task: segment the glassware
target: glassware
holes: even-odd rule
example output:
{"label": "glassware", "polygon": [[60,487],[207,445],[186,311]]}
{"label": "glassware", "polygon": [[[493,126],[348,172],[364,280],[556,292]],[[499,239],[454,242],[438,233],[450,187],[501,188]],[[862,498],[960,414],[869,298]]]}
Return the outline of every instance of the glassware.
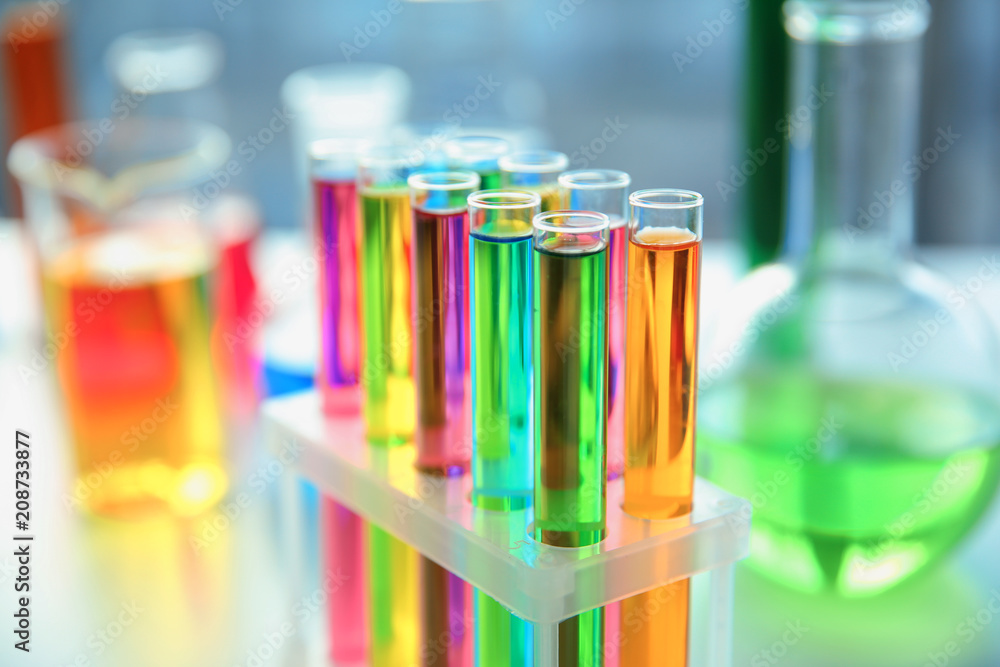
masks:
{"label": "glassware", "polygon": [[[625,425],[626,459],[623,510],[635,516],[648,519],[672,519],[691,513],[694,484],[695,415],[700,259],[704,200],[700,194],[681,190],[644,190],[632,193],[628,233],[628,311],[625,382]],[[622,665],[686,665],[689,591],[687,579],[623,600],[621,608]],[[633,619],[646,616],[650,621],[636,625]]]}
{"label": "glassware", "polygon": [[[900,12],[894,2],[859,3],[791,2],[786,5],[786,28],[793,40],[792,103],[798,123],[792,126],[789,253],[784,262],[757,270],[737,289],[713,354],[703,358],[700,437],[701,471],[723,487],[750,499],[754,507],[752,564],[775,579],[804,590],[832,590],[847,596],[873,594],[896,584],[943,557],[975,524],[995,492],[1000,475],[1000,419],[996,374],[996,337],[967,292],[954,288],[910,259],[915,187],[922,171],[915,139],[918,123],[921,39],[930,19],[928,5],[916,2],[912,11]],[[971,282],[989,266],[970,266]],[[935,141],[947,141],[943,129]]]}
{"label": "glassware", "polygon": [[[523,510],[531,504],[533,489],[532,399],[532,219],[539,211],[541,200],[538,194],[519,191],[490,190],[473,193],[468,199],[470,222],[470,255],[472,362],[472,503],[478,507],[503,512]],[[528,663],[533,653],[532,625],[514,616],[484,592],[475,593],[475,663],[484,667],[515,667]]]}
{"label": "glassware", "polygon": [[219,399],[211,365],[208,283],[217,259],[189,204],[201,186],[228,157],[230,145],[224,131],[198,121],[131,119],[108,128],[99,122],[71,124],[29,135],[13,145],[7,164],[22,185],[26,213],[40,265],[48,331],[75,450],[77,475],[71,500],[96,512],[125,516],[163,507],[179,514],[195,514],[212,505],[226,490]]}
{"label": "glassware", "polygon": [[632,179],[626,172],[612,170],[576,170],[562,173],[557,180],[563,192],[564,208],[579,211],[593,211],[608,215],[611,220],[609,239],[609,292],[608,315],[609,324],[608,435],[607,445],[609,478],[614,479],[624,471],[624,401],[626,290],[626,250],[628,246],[626,227],[629,187]]}
{"label": "glassware", "polygon": [[444,146],[445,153],[452,167],[471,170],[479,174],[481,181],[481,190],[491,190],[500,188],[502,184],[498,160],[511,151],[511,143],[499,137],[466,135],[454,138],[446,142]]}
{"label": "glassware", "polygon": [[[605,214],[586,211],[555,211],[537,215],[534,220],[534,345],[535,392],[534,418],[535,444],[534,537],[541,543],[565,547],[589,546],[602,540],[606,533],[606,463],[608,350],[607,331],[608,248],[610,220]],[[599,608],[559,623],[559,665],[602,665],[604,652],[604,608]]]}
{"label": "glassware", "polygon": [[501,173],[501,182],[503,187],[529,191],[538,193],[542,200],[541,212],[558,210],[561,205],[558,184],[558,176],[568,167],[569,159],[564,153],[546,150],[535,150],[509,154],[499,158],[498,163]]}
{"label": "glassware", "polygon": [[744,50],[744,87],[743,94],[744,144],[738,160],[721,189],[724,202],[741,194],[741,241],[751,268],[779,258],[785,228],[786,172],[788,129],[787,107],[789,39],[783,28],[782,0],[744,0],[747,28]]}
{"label": "glassware", "polygon": [[392,445],[405,443],[413,437],[415,422],[415,403],[412,353],[414,344],[411,296],[412,275],[411,250],[413,223],[407,179],[421,164],[413,159],[420,154],[404,146],[376,146],[363,153],[357,178],[360,201],[360,300],[362,313],[361,380],[366,437],[374,444]]}

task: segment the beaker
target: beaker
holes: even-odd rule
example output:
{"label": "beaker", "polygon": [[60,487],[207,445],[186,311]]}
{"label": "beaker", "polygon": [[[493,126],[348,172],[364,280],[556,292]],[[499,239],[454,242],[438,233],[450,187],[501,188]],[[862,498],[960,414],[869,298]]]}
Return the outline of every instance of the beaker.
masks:
{"label": "beaker", "polygon": [[211,363],[209,280],[217,258],[200,226],[195,197],[210,195],[210,175],[227,160],[230,144],[225,134],[214,126],[196,121],[157,119],[104,120],[59,126],[26,136],[13,145],[7,164],[20,183],[42,283],[47,329],[44,365],[55,367],[76,458],[76,481],[65,502],[101,513],[124,516],[161,507],[180,514],[194,514],[215,503],[227,486],[222,456],[223,441],[218,393]]}

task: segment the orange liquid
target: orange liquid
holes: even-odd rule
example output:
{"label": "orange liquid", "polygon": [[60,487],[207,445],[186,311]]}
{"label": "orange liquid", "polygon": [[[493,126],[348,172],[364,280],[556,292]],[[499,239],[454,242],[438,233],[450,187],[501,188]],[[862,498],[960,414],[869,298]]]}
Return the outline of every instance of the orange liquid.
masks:
{"label": "orange liquid", "polygon": [[689,231],[648,229],[638,232],[663,232],[655,245],[637,242],[635,237],[630,238],[628,261],[627,329],[625,386],[626,456],[624,509],[635,516],[653,519],[673,518],[690,512],[694,478],[693,463],[695,414],[695,375],[700,242]]}
{"label": "orange liquid", "polygon": [[[625,437],[626,449],[624,510],[636,516],[652,519],[668,519],[691,512],[694,477],[693,459],[695,421],[697,322],[699,282],[700,241],[688,230],[646,228],[631,236],[628,257],[628,293],[625,386]],[[686,667],[690,581],[681,580],[621,602],[621,664],[631,667]]]}
{"label": "orange liquid", "polygon": [[194,514],[215,503],[227,487],[222,464],[222,430],[210,352],[207,274],[214,259],[195,233],[178,224],[135,228],[83,237],[48,259],[43,266],[43,281],[50,340],[58,350],[54,355],[75,449],[78,477],[64,499],[67,505],[83,506],[97,512],[121,515],[162,507],[181,514]]}

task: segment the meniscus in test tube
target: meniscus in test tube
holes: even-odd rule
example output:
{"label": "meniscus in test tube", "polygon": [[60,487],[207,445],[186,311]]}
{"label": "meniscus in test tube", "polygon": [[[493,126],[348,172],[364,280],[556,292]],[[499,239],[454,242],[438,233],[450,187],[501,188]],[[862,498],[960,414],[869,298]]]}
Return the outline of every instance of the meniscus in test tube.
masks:
{"label": "meniscus in test tube", "polygon": [[625,283],[627,238],[626,221],[628,210],[628,189],[632,180],[626,172],[614,170],[575,170],[562,173],[557,180],[563,194],[563,206],[568,210],[598,212],[607,215],[611,222],[608,249],[609,273],[608,300],[608,337],[609,347],[607,464],[610,479],[620,476],[624,468],[624,353],[625,349],[626,287]]}
{"label": "meniscus in test tube", "polygon": [[[472,503],[480,508],[497,511],[521,511],[531,504],[533,484],[532,445],[532,219],[539,211],[541,200],[539,194],[520,191],[490,190],[473,193],[468,199],[470,222],[470,255],[473,411]],[[480,667],[520,667],[531,664],[533,650],[531,625],[515,617],[485,593],[475,593],[475,658]]]}
{"label": "meniscus in test tube", "polygon": [[469,135],[455,138],[445,142],[444,151],[452,168],[475,171],[481,178],[480,189],[485,190],[501,188],[501,177],[498,163],[499,159],[510,152],[511,146],[507,140],[498,137]]}
{"label": "meniscus in test tube", "polygon": [[539,194],[542,201],[541,208],[542,212],[553,211],[561,208],[561,200],[557,178],[568,167],[569,159],[564,153],[547,150],[534,150],[514,153],[501,157],[498,162],[500,168],[503,187],[535,192]]}
{"label": "meniscus in test tube", "polygon": [[411,294],[411,258],[412,218],[407,179],[420,165],[420,152],[405,146],[375,146],[365,151],[359,162],[358,185],[360,204],[360,299],[362,306],[361,381],[366,437],[370,443],[387,445],[404,443],[412,438],[415,424],[415,403],[412,360],[413,332]]}
{"label": "meniscus in test tube", "polygon": [[[539,542],[562,547],[580,547],[594,544],[604,539],[606,527],[607,325],[609,217],[603,213],[576,211],[554,211],[534,217],[534,366],[535,384],[534,418],[535,448],[534,535]],[[604,609],[596,609],[560,623],[558,652],[560,665],[604,665]]]}
{"label": "meniscus in test tube", "polygon": [[[696,359],[703,202],[701,194],[680,190],[641,190],[630,195],[631,214],[628,227],[629,242],[627,278],[628,293],[625,394],[626,464],[624,475],[624,511],[645,519],[669,519],[690,513],[692,505],[694,474]],[[687,665],[688,580],[681,581],[622,601],[622,664],[681,667]],[[649,622],[632,629],[625,620],[638,613],[650,616]]]}
{"label": "meniscus in test tube", "polygon": [[[416,435],[416,466],[423,472],[437,476],[461,475],[467,470],[471,454],[471,440],[468,436],[470,407],[468,287],[468,196],[478,189],[481,177],[470,171],[416,173],[408,178],[413,212],[413,304],[416,336],[415,373],[417,412]],[[441,665],[463,667],[472,653],[472,609],[471,588],[460,578],[425,557],[421,558],[422,645],[427,650],[440,643],[440,638],[451,636],[451,641],[442,647]],[[461,630],[451,626],[461,620]]]}
{"label": "meniscus in test tube", "polygon": [[[314,238],[319,264],[320,358],[317,381],[325,412],[333,414],[351,414],[360,411],[359,367],[358,232],[356,183],[358,158],[368,144],[360,139],[324,139],[310,143],[309,150],[314,216]],[[330,656],[335,663],[364,660],[368,649],[365,608],[367,595],[364,585],[364,522],[356,513],[324,496],[321,507],[321,532],[324,543],[324,563],[328,571],[345,573],[344,587],[328,600]]]}

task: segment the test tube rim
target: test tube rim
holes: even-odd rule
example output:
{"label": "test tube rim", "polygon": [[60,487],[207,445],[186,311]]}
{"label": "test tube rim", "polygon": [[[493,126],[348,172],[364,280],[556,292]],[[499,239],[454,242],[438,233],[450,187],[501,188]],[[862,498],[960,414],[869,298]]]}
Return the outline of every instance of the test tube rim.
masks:
{"label": "test tube rim", "polygon": [[[534,230],[553,233],[578,235],[599,233],[609,231],[611,227],[611,221],[609,216],[603,213],[592,211],[560,210],[541,212],[533,217],[532,223]],[[553,225],[546,222],[551,218],[584,218],[597,219],[599,223],[589,226]]]}
{"label": "test tube rim", "polygon": [[[631,183],[631,176],[626,172],[620,170],[602,169],[582,169],[563,172],[558,178],[559,185],[567,189],[584,190],[607,190],[628,187]],[[599,175],[608,179],[602,182],[584,183],[572,180],[585,175]]]}
{"label": "test tube rim", "polygon": [[[469,195],[467,202],[470,208],[494,210],[511,210],[532,208],[541,206],[541,196],[537,193],[515,189],[495,189],[491,190],[480,190]],[[520,198],[516,201],[504,203],[496,202],[486,202],[485,199],[489,197],[499,197],[507,196]]]}
{"label": "test tube rim", "polygon": [[[407,180],[408,186],[412,189],[420,189],[432,191],[452,191],[466,189],[476,190],[482,179],[476,172],[468,170],[451,170],[449,171],[422,171],[410,175]],[[430,183],[427,178],[453,178],[452,182],[446,183]]]}
{"label": "test tube rim", "polygon": [[[841,2],[830,0],[790,0],[783,5],[784,29],[792,39],[807,43],[826,43],[843,44],[904,42],[918,39],[924,35],[930,23],[932,7],[924,0],[917,0],[915,10],[903,13],[905,19],[902,23],[894,18],[900,7],[898,1],[888,0],[871,0],[867,2],[852,0]],[[835,21],[841,29],[837,31],[821,30],[821,24]],[[894,26],[892,31],[885,30],[886,25]]]}
{"label": "test tube rim", "polygon": [[[629,197],[629,204],[635,207],[668,210],[680,210],[701,208],[704,204],[704,197],[699,193],[691,190],[664,188],[657,189],[646,189],[633,192]],[[657,201],[648,198],[656,196],[667,196],[676,197],[677,201]]]}
{"label": "test tube rim", "polygon": [[[501,137],[486,135],[464,135],[448,139],[444,145],[444,151],[447,157],[454,159],[462,159],[475,162],[492,159],[498,159],[510,153],[511,147],[511,142]],[[466,144],[476,145],[477,141],[480,148],[494,144],[499,150],[492,151],[487,149],[475,151],[465,152]],[[455,149],[461,145],[462,150]]]}
{"label": "test tube rim", "polygon": [[505,155],[499,158],[498,163],[499,167],[502,171],[516,173],[532,173],[536,174],[557,173],[564,172],[569,163],[569,159],[566,154],[558,151],[539,149],[538,150],[522,151]]}
{"label": "test tube rim", "polygon": [[308,142],[307,153],[310,159],[314,161],[322,161],[334,159],[346,155],[354,155],[359,161],[363,153],[371,148],[372,143],[369,139],[354,137],[325,137]]}
{"label": "test tube rim", "polygon": [[[371,169],[412,169],[420,167],[423,163],[423,152],[415,145],[387,144],[370,144],[362,154],[360,154],[358,163],[360,168]],[[419,158],[413,159],[416,154]]]}

